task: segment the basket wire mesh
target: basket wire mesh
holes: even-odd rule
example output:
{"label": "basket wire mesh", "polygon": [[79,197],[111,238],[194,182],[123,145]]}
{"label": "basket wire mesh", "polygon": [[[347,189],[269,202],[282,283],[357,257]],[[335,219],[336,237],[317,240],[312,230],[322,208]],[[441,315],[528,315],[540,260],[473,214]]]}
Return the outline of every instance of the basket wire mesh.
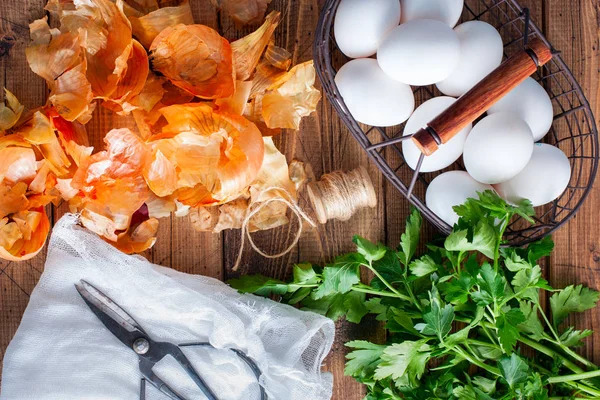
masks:
{"label": "basket wire mesh", "polygon": [[[571,164],[571,177],[567,189],[553,203],[537,208],[534,225],[516,217],[507,228],[505,238],[509,244],[517,246],[536,241],[557,229],[574,215],[581,206],[591,189],[597,172],[599,151],[598,134],[593,114],[581,88],[557,51],[553,49],[554,58],[531,77],[537,81],[546,89],[552,101],[554,112],[554,119],[550,132],[542,141],[560,148],[567,156]],[[376,127],[360,124],[352,117],[341,96],[334,79],[339,68],[350,60],[337,47],[333,33],[333,23],[340,0],[327,0],[323,8],[317,29],[314,48],[315,66],[328,100],[351,133],[391,184],[398,190],[436,227],[447,235],[452,228],[427,207],[424,199],[427,186],[437,176],[449,170],[465,170],[461,160],[444,170],[430,173],[419,173],[421,161],[414,172],[405,162],[400,143],[411,136],[403,136],[404,124],[388,128]],[[521,7],[516,0],[465,0],[461,22],[477,19],[495,26],[504,40],[504,59],[523,49],[532,38],[539,38],[552,48],[538,27],[530,21],[528,10]],[[442,95],[434,85],[413,88],[417,106],[430,99]]]}

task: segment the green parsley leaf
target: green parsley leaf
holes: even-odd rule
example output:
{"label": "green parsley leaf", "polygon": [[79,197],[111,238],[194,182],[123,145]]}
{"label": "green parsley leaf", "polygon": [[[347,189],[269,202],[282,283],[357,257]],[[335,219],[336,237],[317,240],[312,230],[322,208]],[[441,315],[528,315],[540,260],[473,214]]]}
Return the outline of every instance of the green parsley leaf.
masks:
{"label": "green parsley leaf", "polygon": [[431,355],[431,348],[424,339],[419,341],[405,341],[401,343],[397,343],[387,347],[381,357],[381,362],[377,368],[374,375],[375,379],[380,380],[390,377],[395,380],[399,380],[401,383],[408,384],[416,380],[420,379],[425,370],[428,361]]}
{"label": "green parsley leaf", "polygon": [[497,383],[495,379],[489,379],[485,377],[481,376],[475,376],[472,380],[474,385],[478,387],[479,389],[485,393],[489,394],[493,394],[496,390],[496,383]]}
{"label": "green parsley leaf", "polygon": [[424,324],[418,324],[415,328],[425,335],[435,335],[443,342],[444,339],[450,331],[455,316],[454,309],[451,304],[446,304],[443,308],[440,301],[437,297],[431,296],[431,305],[429,311],[423,315]]}
{"label": "green parsley leaf", "polygon": [[517,272],[521,270],[528,269],[532,268],[532,264],[530,263],[519,254],[518,253],[517,249],[511,248],[506,249],[502,249],[501,251],[504,258],[505,265],[508,270],[512,272]]}
{"label": "green parsley leaf", "polygon": [[337,258],[333,264],[324,268],[323,273],[323,282],[314,293],[314,298],[319,299],[337,293],[346,293],[356,284],[360,282],[360,266],[366,262],[363,256],[355,253],[350,253]]}
{"label": "green parsley leaf", "polygon": [[229,285],[240,292],[245,293],[252,293],[263,296],[269,296],[273,294],[283,295],[287,292],[289,286],[285,282],[260,275],[245,275],[238,278],[232,279],[228,281]]}
{"label": "green parsley leaf", "polygon": [[544,257],[550,256],[554,248],[554,243],[551,236],[547,236],[539,241],[530,244],[527,248],[527,256],[529,261],[532,265],[536,264],[538,260]]}
{"label": "green parsley leaf", "polygon": [[572,327],[569,327],[560,337],[560,341],[564,346],[571,347],[576,347],[583,346],[583,339],[593,334],[593,331],[589,330],[585,330],[581,331],[580,330],[576,330]]}
{"label": "green parsley leaf", "polygon": [[528,334],[530,338],[537,341],[541,341],[545,336],[544,328],[541,323],[538,316],[537,312],[537,308],[531,303],[526,301],[520,301],[520,309],[526,320],[517,326],[521,331]]}
{"label": "green parsley leaf", "polygon": [[505,278],[495,272],[489,263],[484,263],[481,268],[480,272],[477,279],[477,283],[481,289],[471,294],[471,296],[478,306],[484,306],[498,301],[503,298],[506,286],[506,282]]}
{"label": "green parsley leaf", "polygon": [[525,321],[525,317],[520,309],[513,308],[506,312],[500,313],[500,315],[496,317],[496,327],[500,344],[506,354],[511,354],[516,343],[520,336],[518,326]]}
{"label": "green parsley leaf", "polygon": [[537,265],[530,269],[523,269],[517,272],[511,282],[520,298],[530,300],[535,303],[539,302],[539,287],[548,288],[547,281],[541,278],[541,268]]}
{"label": "green parsley leaf", "polygon": [[300,264],[294,265],[293,270],[293,283],[300,284],[314,284],[319,283],[321,279],[319,275],[315,271],[313,265],[309,263]]}
{"label": "green parsley leaf", "polygon": [[[372,266],[383,278],[391,284],[405,281],[401,264],[396,254],[392,251],[388,251],[381,259],[373,263]],[[376,287],[374,288],[387,290],[386,286],[375,277],[371,282],[371,286]]]}
{"label": "green parsley leaf", "polygon": [[381,361],[381,357],[387,346],[374,344],[366,341],[357,340],[355,341],[346,342],[345,346],[355,350],[346,355],[347,361],[344,372],[345,376],[364,377],[371,376]]}
{"label": "green parsley leaf", "polygon": [[358,235],[354,235],[353,241],[357,246],[357,250],[359,254],[363,255],[365,259],[369,262],[373,262],[381,259],[385,254],[387,250],[383,244],[379,243],[377,245]]}
{"label": "green parsley leaf", "polygon": [[534,400],[549,400],[548,391],[544,387],[540,374],[536,372],[536,373],[531,374],[525,386],[524,393],[523,393],[526,398],[530,398]]}
{"label": "green parsley leaf", "polygon": [[450,281],[439,285],[439,288],[446,301],[453,304],[463,304],[467,303],[469,294],[475,283],[475,280],[467,273],[461,272],[458,278],[456,278]]}
{"label": "green parsley leaf", "polygon": [[444,246],[448,251],[479,251],[487,257],[490,258],[494,258],[497,241],[497,234],[495,230],[487,221],[481,220],[477,224],[473,230],[473,236],[472,241],[468,239],[468,230],[453,231],[446,239]]}
{"label": "green parsley leaf", "polygon": [[370,314],[376,314],[376,320],[381,321],[387,321],[388,317],[387,317],[389,306],[382,304],[381,298],[371,298],[365,302],[365,306]]}
{"label": "green parsley leaf", "polygon": [[498,362],[498,366],[503,377],[511,388],[514,388],[517,384],[523,383],[527,381],[529,371],[529,367],[525,361],[519,356],[515,353],[513,353],[509,356],[505,356]]}
{"label": "green parsley leaf", "polygon": [[358,324],[362,319],[369,311],[365,303],[365,294],[357,292],[351,292],[345,295],[344,306],[347,310],[346,317],[347,321]]}
{"label": "green parsley leaf", "polygon": [[405,332],[413,334],[418,334],[417,330],[414,328],[414,324],[412,318],[406,312],[395,307],[390,307],[387,316],[388,322],[385,327],[387,329],[391,332]]}
{"label": "green parsley leaf", "polygon": [[415,253],[419,243],[422,220],[421,214],[415,209],[413,209],[406,222],[405,232],[401,235],[400,250],[398,257],[402,263],[406,266],[410,263]]}
{"label": "green parsley leaf", "polygon": [[553,324],[555,328],[571,313],[576,312],[582,312],[595,307],[599,297],[598,292],[585,288],[581,285],[575,286],[571,285],[556,293],[550,298],[550,302],[553,319]]}
{"label": "green parsley leaf", "polygon": [[358,323],[364,315],[368,314],[368,310],[364,304],[365,300],[365,293],[351,292],[343,294],[337,293],[317,299],[314,298],[315,292],[310,296],[302,300],[302,305],[312,311],[322,314],[335,321],[345,316],[348,320],[352,319],[353,321]]}
{"label": "green parsley leaf", "polygon": [[418,277],[422,277],[430,274],[437,271],[438,268],[433,258],[428,255],[422,257],[413,261],[409,264],[409,268],[412,274]]}

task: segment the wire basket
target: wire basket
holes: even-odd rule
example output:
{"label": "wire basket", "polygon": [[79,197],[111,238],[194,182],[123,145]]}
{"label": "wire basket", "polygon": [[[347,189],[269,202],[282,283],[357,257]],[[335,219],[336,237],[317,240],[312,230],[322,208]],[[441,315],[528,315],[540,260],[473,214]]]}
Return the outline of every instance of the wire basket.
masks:
{"label": "wire basket", "polygon": [[[579,85],[557,51],[553,50],[554,58],[531,76],[546,89],[552,101],[554,112],[554,120],[550,131],[543,141],[561,149],[569,158],[571,165],[571,178],[568,186],[561,196],[548,205],[536,208],[535,225],[520,218],[515,218],[507,228],[505,238],[511,245],[520,246],[537,240],[557,229],[574,215],[581,206],[591,189],[597,172],[599,147],[597,127],[590,106]],[[415,172],[405,162],[399,140],[403,135],[404,124],[388,128],[373,127],[358,123],[351,115],[339,92],[334,79],[339,68],[350,60],[337,47],[333,33],[333,23],[336,11],[341,0],[327,0],[324,5],[316,32],[314,54],[316,69],[328,99],[348,129],[388,180],[401,193],[435,226],[442,232],[448,234],[452,228],[425,205],[425,194],[428,184],[438,175],[449,170],[464,169],[461,159],[447,169],[430,173]],[[480,20],[489,23],[499,31],[504,41],[504,57],[507,58],[523,49],[531,39],[537,37],[553,48],[538,28],[530,21],[528,9],[523,9],[515,0],[466,0],[461,21]],[[416,106],[434,97],[442,95],[434,85],[413,88]]]}

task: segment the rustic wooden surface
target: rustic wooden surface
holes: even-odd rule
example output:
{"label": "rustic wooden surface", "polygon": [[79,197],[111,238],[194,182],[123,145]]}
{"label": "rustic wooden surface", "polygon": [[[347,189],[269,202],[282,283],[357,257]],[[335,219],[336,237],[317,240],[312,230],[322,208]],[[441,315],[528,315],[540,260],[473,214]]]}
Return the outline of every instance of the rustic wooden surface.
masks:
{"label": "rustic wooden surface", "polygon": [[[404,220],[408,212],[408,204],[384,179],[349,134],[326,101],[322,101],[314,115],[304,120],[300,131],[284,133],[275,142],[290,160],[294,158],[310,163],[316,175],[340,169],[350,169],[360,165],[367,166],[377,189],[379,204],[377,208],[363,211],[347,222],[331,222],[314,231],[305,233],[296,249],[287,256],[277,260],[268,260],[246,251],[242,272],[258,272],[281,278],[290,273],[290,264],[299,261],[322,262],[352,248],[351,235],[357,234],[393,245],[398,243]],[[583,88],[596,115],[600,115],[599,104],[599,43],[600,3],[596,0],[522,0],[521,4],[530,8],[533,19],[563,56]],[[232,276],[231,270],[239,243],[239,232],[235,231],[219,235],[193,232],[187,218],[161,220],[158,244],[146,255],[151,261],[183,271],[226,279]],[[557,248],[545,271],[552,285],[559,286],[580,282],[600,290],[600,226],[598,219],[600,204],[600,191],[594,190],[578,215],[555,235]],[[33,108],[44,104],[47,92],[44,82],[28,68],[24,52],[28,42],[28,23],[45,15],[43,8],[46,0],[0,0],[0,36],[14,37],[13,48],[6,52],[11,40],[0,40],[0,85],[14,92],[27,108]],[[0,361],[9,342],[17,328],[29,296],[43,269],[44,257],[43,252],[37,258],[23,263],[0,262]],[[312,36],[317,22],[321,0],[274,0],[269,8],[281,11],[283,15],[282,24],[275,33],[277,44],[293,52],[294,63],[311,59]],[[339,322],[334,348],[324,367],[334,374],[334,399],[362,399],[362,388],[351,379],[343,376],[345,350],[343,344],[348,338],[384,339],[374,324],[366,323],[359,327]],[[220,15],[207,0],[191,0],[195,21],[218,29],[226,38],[235,39],[249,32],[250,28],[240,30],[226,17]],[[101,135],[114,127],[129,125],[130,121],[115,117],[100,106],[88,128],[96,146],[101,145]],[[600,363],[600,314],[595,310],[577,319],[576,324],[581,328],[596,328],[597,333],[586,341],[585,355]],[[257,234],[257,241],[268,250],[282,249],[291,236],[289,226],[276,231]],[[52,211],[52,220],[56,220],[66,211],[63,206]],[[433,229],[427,227],[428,236],[433,234]]]}

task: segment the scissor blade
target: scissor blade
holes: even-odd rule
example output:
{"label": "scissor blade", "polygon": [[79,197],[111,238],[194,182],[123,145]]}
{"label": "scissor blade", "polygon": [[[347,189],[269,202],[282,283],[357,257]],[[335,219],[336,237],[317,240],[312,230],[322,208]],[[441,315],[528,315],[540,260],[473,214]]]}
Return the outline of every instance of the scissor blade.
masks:
{"label": "scissor blade", "polygon": [[88,282],[81,280],[79,284],[74,284],[77,290],[88,306],[107,328],[128,347],[133,346],[133,341],[142,336],[147,336],[143,330],[135,320],[124,310],[107,296]]}

